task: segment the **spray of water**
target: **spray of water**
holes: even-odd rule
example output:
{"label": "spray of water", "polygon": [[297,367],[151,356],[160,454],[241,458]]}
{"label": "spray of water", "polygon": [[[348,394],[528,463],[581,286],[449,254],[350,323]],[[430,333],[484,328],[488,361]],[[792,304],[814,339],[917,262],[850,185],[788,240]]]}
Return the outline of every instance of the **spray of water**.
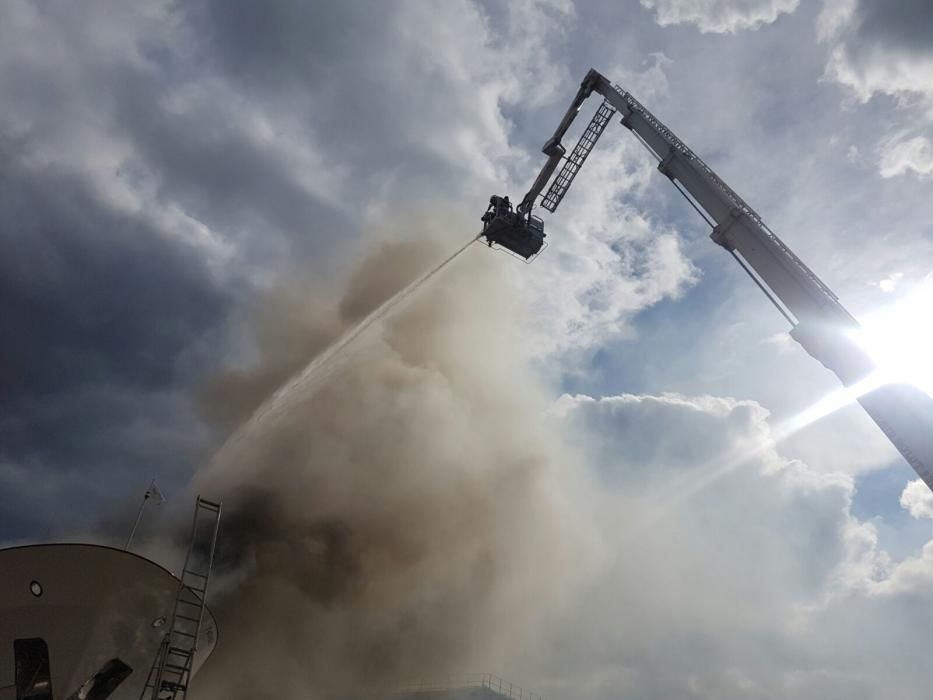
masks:
{"label": "spray of water", "polygon": [[251,430],[261,429],[264,423],[274,420],[289,408],[291,399],[307,398],[318,384],[329,376],[340,365],[340,361],[358,340],[376,323],[384,319],[401,304],[421,289],[433,278],[451,264],[477,240],[479,236],[471,236],[466,243],[380,304],[306,365],[304,369],[272,394],[256,411],[247,423],[233,434],[219,451],[215,459],[223,461],[228,453],[242,447]]}

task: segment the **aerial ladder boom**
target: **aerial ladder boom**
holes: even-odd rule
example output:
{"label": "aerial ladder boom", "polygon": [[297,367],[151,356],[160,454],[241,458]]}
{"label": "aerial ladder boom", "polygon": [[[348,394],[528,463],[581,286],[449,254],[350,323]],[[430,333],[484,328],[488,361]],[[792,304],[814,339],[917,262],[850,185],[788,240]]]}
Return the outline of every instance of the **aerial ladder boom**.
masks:
{"label": "aerial ladder boom", "polygon": [[860,326],[828,288],[764,222],[761,217],[682,141],[633,96],[594,70],[589,71],[561,124],[542,150],[550,157],[518,209],[528,214],[566,152],[560,142],[587,97],[594,92],[605,99],[578,145],[543,198],[542,206],[553,213],[613,111],[620,113],[622,122],[659,160],[658,170],[667,176],[712,227],[711,239],[731,254],[791,324],[791,336],[857,394],[859,402],[922,479],[933,490],[933,398],[909,384],[876,385],[876,364],[854,337]]}

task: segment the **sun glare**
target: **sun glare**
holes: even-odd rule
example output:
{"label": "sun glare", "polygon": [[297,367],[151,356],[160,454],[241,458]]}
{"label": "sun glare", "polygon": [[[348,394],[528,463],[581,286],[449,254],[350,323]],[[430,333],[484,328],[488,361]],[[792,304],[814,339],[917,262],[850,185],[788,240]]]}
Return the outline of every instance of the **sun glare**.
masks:
{"label": "sun glare", "polygon": [[933,281],[927,281],[891,306],[860,319],[862,326],[855,338],[877,363],[880,383],[909,383],[933,396]]}

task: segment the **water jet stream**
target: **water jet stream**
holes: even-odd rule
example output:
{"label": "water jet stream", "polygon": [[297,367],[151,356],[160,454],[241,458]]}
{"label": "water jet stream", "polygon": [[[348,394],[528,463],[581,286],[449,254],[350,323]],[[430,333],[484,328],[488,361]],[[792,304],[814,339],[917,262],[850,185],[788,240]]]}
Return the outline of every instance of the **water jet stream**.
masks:
{"label": "water jet stream", "polygon": [[240,444],[252,431],[279,417],[295,395],[307,397],[313,389],[336,368],[348,349],[370,328],[377,322],[383,319],[403,302],[409,298],[469,248],[479,237],[475,236],[435,266],[401,289],[358,322],[333,343],[310,361],[301,372],[295,375],[265,400],[246,422],[236,429],[220,448],[212,461],[218,462],[232,449]]}

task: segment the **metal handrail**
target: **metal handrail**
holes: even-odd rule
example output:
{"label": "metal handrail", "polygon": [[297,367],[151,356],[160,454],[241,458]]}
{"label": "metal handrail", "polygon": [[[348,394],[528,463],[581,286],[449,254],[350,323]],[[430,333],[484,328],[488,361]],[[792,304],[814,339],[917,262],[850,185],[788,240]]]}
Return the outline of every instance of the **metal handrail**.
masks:
{"label": "metal handrail", "polygon": [[515,700],[545,700],[542,695],[532,692],[493,674],[484,673],[468,674],[463,676],[440,681],[434,680],[420,680],[415,683],[408,684],[398,689],[395,694],[404,694],[428,692],[439,692],[474,687],[480,687],[487,688],[505,697]]}

